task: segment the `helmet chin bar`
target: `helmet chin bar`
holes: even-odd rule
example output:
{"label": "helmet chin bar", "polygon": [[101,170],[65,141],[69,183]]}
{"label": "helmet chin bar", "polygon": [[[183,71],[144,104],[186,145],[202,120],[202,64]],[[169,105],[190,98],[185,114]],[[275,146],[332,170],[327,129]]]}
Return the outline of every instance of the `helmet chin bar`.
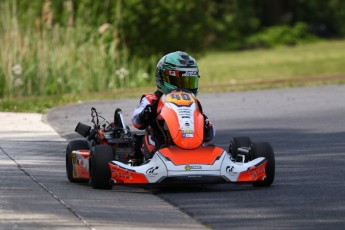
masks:
{"label": "helmet chin bar", "polygon": [[159,90],[163,93],[168,93],[175,89],[184,89],[189,91],[195,95],[195,96],[197,95],[199,90],[198,88],[194,89],[191,89],[182,87],[178,87],[169,83],[168,83],[164,81],[162,82],[164,83],[159,86],[157,86],[158,90]]}
{"label": "helmet chin bar", "polygon": [[176,89],[177,89],[177,87],[168,83],[163,81],[162,87],[163,89],[162,88],[163,93],[168,93],[173,90]]}

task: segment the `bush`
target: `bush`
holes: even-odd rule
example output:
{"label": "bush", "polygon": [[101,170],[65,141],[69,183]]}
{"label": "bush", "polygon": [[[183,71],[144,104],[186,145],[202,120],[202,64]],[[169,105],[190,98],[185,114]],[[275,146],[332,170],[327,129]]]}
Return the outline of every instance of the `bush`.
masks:
{"label": "bush", "polygon": [[307,32],[307,25],[304,23],[298,23],[294,26],[283,25],[271,27],[259,33],[253,35],[249,37],[246,41],[248,49],[249,48],[267,47],[265,48],[273,47],[279,45],[295,45],[300,43],[309,42],[317,40],[317,37]]}

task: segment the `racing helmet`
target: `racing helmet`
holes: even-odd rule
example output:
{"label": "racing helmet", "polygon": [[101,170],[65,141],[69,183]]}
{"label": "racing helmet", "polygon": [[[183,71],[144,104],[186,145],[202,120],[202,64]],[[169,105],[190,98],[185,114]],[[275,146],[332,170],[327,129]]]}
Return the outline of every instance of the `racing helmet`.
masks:
{"label": "racing helmet", "polygon": [[199,88],[199,77],[200,79],[197,63],[195,59],[186,53],[181,51],[177,51],[164,55],[158,63],[156,69],[155,78],[157,87],[162,93],[167,93],[174,89],[179,88],[186,89],[190,91],[195,95],[197,95]]}

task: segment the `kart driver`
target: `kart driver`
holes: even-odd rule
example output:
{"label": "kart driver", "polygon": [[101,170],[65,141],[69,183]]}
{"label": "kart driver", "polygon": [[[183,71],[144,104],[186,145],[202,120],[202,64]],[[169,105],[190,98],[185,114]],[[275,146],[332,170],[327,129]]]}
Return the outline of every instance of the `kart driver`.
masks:
{"label": "kart driver", "polygon": [[[178,88],[182,89],[186,89],[193,93],[196,96],[198,92],[199,80],[200,77],[196,60],[185,52],[177,51],[168,54],[162,57],[158,63],[156,69],[155,78],[157,87],[157,91],[152,94],[146,94],[141,97],[140,103],[134,111],[131,119],[133,126],[141,130],[146,129],[146,134],[144,138],[141,151],[143,154],[146,160],[151,159],[155,151],[162,147],[164,145],[169,144],[166,135],[162,134],[163,130],[160,126],[162,121],[158,121],[157,116],[157,105],[160,98],[163,94]],[[212,140],[215,134],[215,129],[205,114],[203,114],[200,102],[197,100],[199,109],[204,117],[204,143]],[[190,72],[187,74],[183,74],[189,76],[184,76],[180,73],[185,73]]]}

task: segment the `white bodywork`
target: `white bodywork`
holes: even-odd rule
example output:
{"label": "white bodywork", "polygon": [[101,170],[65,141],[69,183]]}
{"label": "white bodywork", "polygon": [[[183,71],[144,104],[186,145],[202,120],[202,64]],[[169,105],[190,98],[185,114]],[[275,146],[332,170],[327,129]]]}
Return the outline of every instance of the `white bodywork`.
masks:
{"label": "white bodywork", "polygon": [[265,158],[261,157],[246,163],[241,163],[232,161],[229,154],[224,150],[220,158],[215,161],[213,165],[205,164],[188,164],[176,165],[171,161],[165,157],[158,151],[154,155],[152,159],[146,164],[139,166],[133,166],[127,165],[117,161],[112,161],[111,164],[116,165],[126,170],[140,174],[144,175],[147,179],[149,183],[158,183],[168,177],[172,177],[176,178],[181,177],[188,177],[192,178],[198,177],[202,178],[204,176],[218,177],[224,179],[224,182],[237,182],[240,174],[247,171],[252,167],[257,165],[265,161]]}

